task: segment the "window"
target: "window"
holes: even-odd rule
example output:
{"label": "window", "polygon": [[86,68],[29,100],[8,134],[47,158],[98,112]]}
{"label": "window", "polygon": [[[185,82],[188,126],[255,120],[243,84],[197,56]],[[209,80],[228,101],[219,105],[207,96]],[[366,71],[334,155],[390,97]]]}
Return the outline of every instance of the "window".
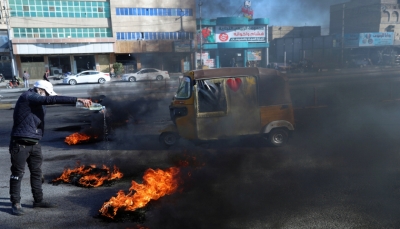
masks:
{"label": "window", "polygon": [[49,11],[55,11],[55,7],[54,6],[50,6],[49,9]]}
{"label": "window", "polygon": [[223,84],[223,80],[216,79],[214,80],[201,80],[197,81],[198,105],[199,112],[222,112],[220,111],[227,112],[227,105],[225,92]]}
{"label": "window", "polygon": [[98,12],[104,12],[102,7],[99,7],[98,10]]}
{"label": "window", "polygon": [[23,9],[23,11],[29,11],[29,6],[25,6],[24,4]]}

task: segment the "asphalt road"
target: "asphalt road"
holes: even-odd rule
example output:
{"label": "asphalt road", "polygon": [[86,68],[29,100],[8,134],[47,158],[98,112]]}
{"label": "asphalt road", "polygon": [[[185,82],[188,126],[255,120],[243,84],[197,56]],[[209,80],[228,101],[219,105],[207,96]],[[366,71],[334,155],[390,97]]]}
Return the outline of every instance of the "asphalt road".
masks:
{"label": "asphalt road", "polygon": [[[0,110],[0,224],[1,228],[135,228],[139,225],[149,228],[233,228],[400,228],[400,170],[398,166],[400,159],[399,145],[400,105],[397,100],[382,100],[383,92],[391,90],[384,84],[375,84],[380,90],[370,90],[372,80],[367,84],[354,84],[340,91],[340,84],[326,84],[321,92],[326,92],[318,102],[327,101],[321,106],[309,106],[314,100],[305,102],[295,110],[296,130],[288,146],[280,148],[267,147],[257,138],[244,138],[195,144],[182,139],[177,146],[167,149],[158,143],[158,130],[169,123],[168,105],[171,99],[161,91],[138,94],[113,100],[109,107],[114,114],[122,114],[131,107],[141,108],[131,110],[135,117],[121,118],[124,124],[114,125],[108,140],[72,146],[63,143],[65,137],[90,124],[101,129],[101,115],[69,106],[48,106],[45,137],[42,142],[44,157],[43,170],[47,181],[43,186],[45,198],[60,205],[55,209],[31,209],[32,199],[30,192],[28,170],[23,180],[22,204],[28,213],[21,217],[11,215],[8,188],[10,162],[7,148],[12,121],[12,109]],[[132,180],[141,183],[146,168],[163,169],[178,165],[180,160],[186,160],[190,162],[188,167],[181,167],[184,181],[177,193],[151,202],[140,214],[145,217],[138,223],[136,214],[124,215],[112,222],[96,217],[101,205],[120,190],[128,191]],[[65,166],[74,167],[78,160],[82,164],[117,165],[125,175],[123,179],[110,186],[89,189],[65,184],[54,186],[47,182],[61,174]],[[313,98],[301,87],[294,95]],[[112,99],[118,95],[108,92]],[[339,99],[333,95],[342,95]],[[123,103],[129,99],[132,103]]]}

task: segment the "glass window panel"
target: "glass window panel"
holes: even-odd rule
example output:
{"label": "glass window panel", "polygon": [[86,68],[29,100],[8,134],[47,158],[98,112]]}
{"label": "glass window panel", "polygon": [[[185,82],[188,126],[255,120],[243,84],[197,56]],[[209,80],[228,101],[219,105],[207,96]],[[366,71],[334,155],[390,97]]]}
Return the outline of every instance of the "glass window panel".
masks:
{"label": "glass window panel", "polygon": [[30,17],[30,13],[28,12],[24,12],[23,15],[25,17]]}
{"label": "glass window panel", "polygon": [[38,33],[39,31],[39,29],[37,28],[32,28],[33,33]]}
{"label": "glass window panel", "polygon": [[45,29],[46,33],[51,33],[52,29],[51,31],[51,28],[47,28]]}
{"label": "glass window panel", "polygon": [[87,33],[83,33],[83,37],[87,38],[88,36],[89,38],[89,34]]}
{"label": "glass window panel", "polygon": [[31,12],[30,15],[32,17],[36,17],[36,15],[37,17],[36,12]]}
{"label": "glass window panel", "polygon": [[62,3],[62,6],[67,6],[69,4],[67,3],[69,2],[65,1],[60,2]]}
{"label": "glass window panel", "polygon": [[56,17],[62,17],[62,13],[60,12],[56,12]]}
{"label": "glass window panel", "polygon": [[126,35],[126,39],[129,40],[131,40],[132,39],[131,34],[129,31]]}
{"label": "glass window panel", "polygon": [[35,3],[35,1],[33,0],[29,0],[29,4],[34,5]]}
{"label": "glass window panel", "polygon": [[116,8],[116,15],[121,15],[120,8]]}
{"label": "glass window panel", "polygon": [[36,7],[34,6],[29,6],[29,11],[35,11],[36,9]]}
{"label": "glass window panel", "polygon": [[177,9],[171,9],[171,15],[176,16],[178,16],[178,13]]}
{"label": "glass window panel", "polygon": [[155,15],[154,14],[152,7],[150,10],[149,8],[149,15],[151,16]]}
{"label": "glass window panel", "polygon": [[64,34],[60,33],[58,35],[59,38],[64,38],[66,36]]}
{"label": "glass window panel", "polygon": [[70,13],[69,12],[68,17],[73,18],[74,17],[74,13]]}
{"label": "glass window panel", "polygon": [[68,11],[71,12],[73,12],[74,11],[74,7],[68,7]]}
{"label": "glass window panel", "polygon": [[40,38],[45,38],[45,34],[43,33],[41,33],[39,34]]}
{"label": "glass window panel", "polygon": [[44,1],[43,0],[42,5],[47,6],[48,5],[48,1]]}
{"label": "glass window panel", "polygon": [[167,9],[163,8],[162,11],[162,16],[167,16]]}
{"label": "glass window panel", "polygon": [[57,31],[58,29],[58,33],[64,33],[64,28],[58,28]]}
{"label": "glass window panel", "polygon": [[55,13],[54,12],[50,12],[50,17],[55,17]]}
{"label": "glass window panel", "polygon": [[54,6],[54,1],[48,1],[48,5],[50,6]]}
{"label": "glass window panel", "polygon": [[172,13],[171,9],[167,9],[167,15],[170,16],[172,15]]}
{"label": "glass window panel", "polygon": [[64,12],[62,13],[62,17],[67,18],[68,17],[68,13]]}
{"label": "glass window panel", "polygon": [[45,17],[49,17],[49,13],[48,12],[44,12],[43,15]]}
{"label": "glass window panel", "polygon": [[85,6],[86,5],[87,6],[91,6],[92,5],[91,2],[86,2]]}
{"label": "glass window panel", "polygon": [[55,11],[58,11],[56,12],[61,11],[61,7],[55,7]]}
{"label": "glass window panel", "polygon": [[98,18],[98,13],[93,13],[93,18]]}
{"label": "glass window panel", "polygon": [[91,13],[87,13],[86,16],[88,18],[92,18],[93,16],[93,14]]}
{"label": "glass window panel", "polygon": [[16,9],[18,11],[23,11],[23,7],[21,6],[17,6]]}
{"label": "glass window panel", "polygon": [[80,18],[80,16],[81,18],[80,13],[75,13],[75,15],[74,13],[75,17]]}
{"label": "glass window panel", "polygon": [[86,12],[86,8],[85,7],[81,7],[80,10],[82,12]]}
{"label": "glass window panel", "polygon": [[129,12],[128,8],[124,8],[124,15],[129,15]]}
{"label": "glass window panel", "polygon": [[49,7],[45,6],[43,7],[43,11],[49,11]]}
{"label": "glass window panel", "polygon": [[27,38],[32,38],[34,36],[31,34],[27,34]]}
{"label": "glass window panel", "polygon": [[116,34],[117,40],[120,40],[121,38],[120,34],[121,35],[118,31]]}
{"label": "glass window panel", "polygon": [[55,6],[61,6],[61,2],[59,1],[55,1],[54,4],[55,2]]}
{"label": "glass window panel", "polygon": [[19,33],[20,32],[20,28],[15,28],[13,29],[14,33]]}
{"label": "glass window panel", "polygon": [[78,33],[77,36],[78,38],[82,38],[84,36],[80,33]]}
{"label": "glass window panel", "polygon": [[101,6],[103,5],[99,2],[100,3],[96,2],[92,2],[92,6]]}
{"label": "glass window panel", "polygon": [[137,8],[132,8],[133,13],[131,14],[133,15],[137,15]]}
{"label": "glass window panel", "polygon": [[22,33],[24,34],[20,34],[20,38],[26,38],[26,34]]}
{"label": "glass window panel", "polygon": [[43,9],[43,7],[41,6],[36,6],[36,10],[38,11],[42,11]]}
{"label": "glass window panel", "polygon": [[120,38],[120,39],[125,40],[125,33],[121,33]]}
{"label": "glass window panel", "polygon": [[79,6],[79,2],[74,1],[73,4],[75,6]]}
{"label": "glass window panel", "polygon": [[133,8],[129,8],[129,15],[133,15]]}
{"label": "glass window panel", "polygon": [[51,32],[53,33],[57,33],[57,28],[51,28]]}

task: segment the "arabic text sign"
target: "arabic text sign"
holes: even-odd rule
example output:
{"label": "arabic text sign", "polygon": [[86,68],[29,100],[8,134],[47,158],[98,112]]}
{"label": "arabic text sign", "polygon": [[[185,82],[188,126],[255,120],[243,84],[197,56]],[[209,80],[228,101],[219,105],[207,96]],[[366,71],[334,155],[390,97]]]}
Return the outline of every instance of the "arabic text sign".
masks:
{"label": "arabic text sign", "polygon": [[265,26],[216,26],[216,42],[264,42],[266,41]]}
{"label": "arabic text sign", "polygon": [[360,47],[371,46],[378,46],[393,45],[394,37],[394,33],[392,32],[385,32],[383,33],[360,33],[359,40],[359,45]]}

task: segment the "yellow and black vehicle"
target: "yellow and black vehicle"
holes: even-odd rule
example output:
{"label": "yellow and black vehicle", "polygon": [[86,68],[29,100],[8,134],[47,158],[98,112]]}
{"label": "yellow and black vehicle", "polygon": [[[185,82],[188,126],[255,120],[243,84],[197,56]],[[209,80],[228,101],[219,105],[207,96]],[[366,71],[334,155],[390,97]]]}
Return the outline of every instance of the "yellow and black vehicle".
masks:
{"label": "yellow and black vehicle", "polygon": [[294,129],[294,120],[293,109],[287,79],[276,70],[263,68],[220,68],[216,69],[194,70],[185,74],[176,94],[173,99],[169,108],[173,123],[161,131],[160,141],[167,145],[174,145],[180,137],[191,140],[214,140],[246,135],[258,135],[262,137],[273,146],[282,146],[286,144],[291,133]]}

